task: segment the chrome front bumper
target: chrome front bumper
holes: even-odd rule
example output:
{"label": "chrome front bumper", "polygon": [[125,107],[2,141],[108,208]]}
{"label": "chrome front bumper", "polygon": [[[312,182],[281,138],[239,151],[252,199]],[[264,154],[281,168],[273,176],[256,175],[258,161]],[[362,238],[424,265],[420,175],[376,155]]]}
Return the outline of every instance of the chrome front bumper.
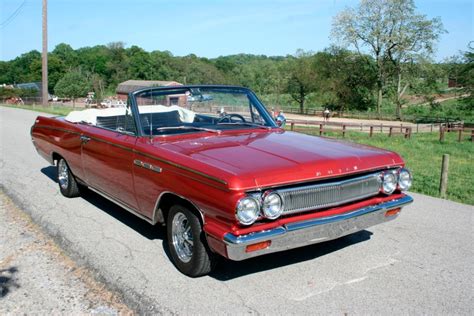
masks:
{"label": "chrome front bumper", "polygon": [[[230,233],[225,234],[224,241],[226,245],[228,258],[232,260],[238,261],[270,253],[277,252],[335,239],[360,231],[377,224],[389,221],[397,217],[397,215],[386,216],[386,212],[393,209],[400,208],[413,202],[413,200],[409,195],[402,198],[363,208],[347,213],[322,218],[318,218],[300,222],[292,223],[269,230],[261,231],[244,235],[236,236]],[[271,245],[267,248],[260,250],[250,252],[246,252],[247,246],[265,241],[271,241]]]}

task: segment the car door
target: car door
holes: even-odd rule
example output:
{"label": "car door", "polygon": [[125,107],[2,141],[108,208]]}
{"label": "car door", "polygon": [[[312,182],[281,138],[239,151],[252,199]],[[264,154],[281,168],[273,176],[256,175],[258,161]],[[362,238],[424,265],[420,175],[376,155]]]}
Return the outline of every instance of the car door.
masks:
{"label": "car door", "polygon": [[84,174],[87,184],[97,191],[108,196],[130,208],[137,210],[138,206],[134,191],[133,174],[134,148],[137,140],[136,130],[131,113],[127,110],[124,120],[120,119],[121,123],[116,126],[102,127],[98,124],[95,126],[89,126],[85,129],[81,137],[82,141],[81,155]]}

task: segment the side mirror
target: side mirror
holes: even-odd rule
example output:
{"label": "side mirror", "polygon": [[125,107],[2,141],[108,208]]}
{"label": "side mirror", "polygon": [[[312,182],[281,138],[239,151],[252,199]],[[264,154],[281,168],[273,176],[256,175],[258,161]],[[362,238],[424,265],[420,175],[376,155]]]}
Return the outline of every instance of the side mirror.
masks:
{"label": "side mirror", "polygon": [[284,128],[286,124],[286,118],[281,112],[275,119],[276,122],[279,127]]}

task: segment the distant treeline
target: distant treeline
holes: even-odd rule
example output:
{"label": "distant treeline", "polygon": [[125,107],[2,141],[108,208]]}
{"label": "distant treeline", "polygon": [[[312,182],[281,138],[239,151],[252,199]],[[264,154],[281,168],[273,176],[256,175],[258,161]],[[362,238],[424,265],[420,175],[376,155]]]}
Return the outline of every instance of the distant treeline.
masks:
{"label": "distant treeline", "polygon": [[[317,53],[298,51],[295,55],[275,56],[240,54],[209,59],[200,57],[193,54],[183,57],[173,56],[169,51],[156,51],[148,52],[137,46],[125,48],[123,43],[118,42],[73,50],[70,45],[62,43],[56,46],[48,55],[49,91],[53,94],[59,80],[71,72],[80,73],[89,86],[100,97],[114,92],[118,83],[131,79],[178,81],[184,84],[230,84],[248,87],[254,90],[268,102],[275,106],[324,107],[340,110],[366,110],[375,106],[375,87],[377,80],[376,68],[371,66],[374,61],[368,56],[360,55],[344,49],[333,47]],[[469,79],[463,77],[463,70],[469,63],[468,58],[460,57],[444,63],[419,62],[407,66],[407,72],[410,76],[410,94],[433,94],[447,87],[448,78],[453,78],[461,85]],[[10,61],[0,61],[0,84],[8,84],[41,81],[41,54],[34,49]],[[395,85],[388,76],[384,94],[389,100]]]}

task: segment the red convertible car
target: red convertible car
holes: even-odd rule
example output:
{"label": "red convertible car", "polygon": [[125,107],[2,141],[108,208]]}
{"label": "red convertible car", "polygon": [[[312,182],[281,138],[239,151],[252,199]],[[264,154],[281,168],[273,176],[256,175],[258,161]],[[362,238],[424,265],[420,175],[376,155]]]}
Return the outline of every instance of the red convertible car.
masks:
{"label": "red convertible car", "polygon": [[60,192],[67,197],[76,197],[87,187],[150,223],[166,225],[169,249],[174,264],[183,273],[190,276],[198,276],[210,273],[220,255],[232,260],[240,260],[338,238],[396,218],[402,207],[412,202],[412,198],[404,193],[411,185],[412,177],[398,153],[328,138],[311,136],[287,131],[278,125],[253,92],[246,88],[226,86],[176,86],[143,89],[130,93],[126,108],[88,109],[71,113],[65,117],[38,117],[31,129],[32,140],[39,154],[56,167]]}

